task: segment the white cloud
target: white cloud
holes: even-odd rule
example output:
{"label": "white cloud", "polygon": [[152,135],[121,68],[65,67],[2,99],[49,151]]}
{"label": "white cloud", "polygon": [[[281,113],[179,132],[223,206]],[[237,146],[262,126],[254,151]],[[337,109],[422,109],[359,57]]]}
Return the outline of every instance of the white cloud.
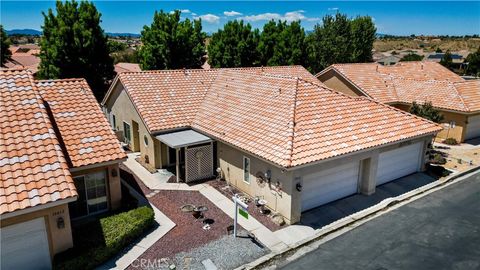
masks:
{"label": "white cloud", "polygon": [[337,7],[331,7],[333,8],[328,8],[329,11],[337,11],[340,9]]}
{"label": "white cloud", "polygon": [[199,18],[203,20],[201,21],[205,21],[211,23],[218,23],[220,19],[220,17],[212,14],[203,14],[205,15],[201,15],[194,18],[197,19]]}
{"label": "white cloud", "polygon": [[238,12],[231,10],[233,11],[225,11],[222,13],[226,16],[239,16],[243,15],[242,13]]}
{"label": "white cloud", "polygon": [[312,21],[316,21],[320,19],[318,18],[309,18],[304,15],[305,11],[303,10],[296,10],[298,11],[294,11],[286,12],[286,13],[282,15],[278,13],[264,13],[255,15],[251,15],[238,18],[246,21],[250,21],[254,22],[256,21],[277,20],[287,21],[289,22],[301,20]]}
{"label": "white cloud", "polygon": [[190,13],[192,12],[188,9],[183,9],[182,8],[181,13]]}
{"label": "white cloud", "polygon": [[193,16],[197,16],[197,14],[193,12],[190,14]]}

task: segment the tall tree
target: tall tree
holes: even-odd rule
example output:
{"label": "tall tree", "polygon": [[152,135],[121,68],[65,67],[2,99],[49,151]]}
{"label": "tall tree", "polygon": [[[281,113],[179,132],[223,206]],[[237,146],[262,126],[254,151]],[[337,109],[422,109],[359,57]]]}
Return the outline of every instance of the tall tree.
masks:
{"label": "tall tree", "polygon": [[453,60],[452,55],[448,49],[445,54],[443,56],[440,62],[440,64],[444,66],[449,69],[451,69],[453,65]]}
{"label": "tall tree", "polygon": [[323,17],[321,26],[320,24],[315,25],[314,30],[307,38],[309,63],[309,67],[312,72],[318,72],[330,65],[336,63],[344,63],[351,62],[352,58],[352,53],[353,46],[351,41],[352,39],[351,23],[347,16],[339,13],[334,16],[330,15]]}
{"label": "tall tree", "polygon": [[353,48],[352,53],[352,62],[372,62],[373,60],[372,55],[373,43],[376,37],[376,28],[373,22],[371,17],[367,16],[359,16],[351,21],[352,38],[351,40]]}
{"label": "tall tree", "polygon": [[208,49],[209,64],[213,67],[241,67],[258,66],[260,63],[260,56],[257,49],[259,42],[259,29],[253,30],[250,24],[244,24],[244,22],[235,20],[236,21],[229,21],[224,27],[213,34],[207,49]]}
{"label": "tall tree", "polygon": [[472,53],[469,54],[464,61],[466,64],[465,74],[480,77],[480,47],[479,47],[476,52]]}
{"label": "tall tree", "polygon": [[3,25],[0,25],[0,55],[0,65],[2,66],[10,59],[11,55],[11,51],[9,50],[10,42],[8,36],[3,27]]}
{"label": "tall tree", "polygon": [[304,65],[306,56],[305,43],[305,31],[301,26],[300,21],[294,21],[289,24],[285,21],[280,21],[276,22],[272,20],[265,25],[261,34],[258,49],[261,59],[261,64],[270,66],[281,65],[290,65],[297,64]]}
{"label": "tall tree", "polygon": [[113,61],[109,54],[109,49],[107,43],[107,38],[103,30],[100,26],[101,19],[101,15],[97,10],[94,4],[86,1],[78,3],[75,1],[66,1],[64,2],[56,1],[56,15],[51,8],[47,13],[42,13],[44,17],[43,34],[40,43],[41,50],[40,55],[41,61],[38,73],[39,77],[52,79],[59,78],[67,78],[80,77],[86,79],[93,91],[99,101],[104,95],[110,80],[114,77]]}
{"label": "tall tree", "polygon": [[205,34],[202,30],[201,20],[192,20],[187,19],[180,21],[181,12],[178,10],[172,13],[166,13],[162,10],[159,12],[155,12],[152,24],[143,28],[141,38],[143,45],[139,51],[140,63],[144,70],[161,69],[198,68],[202,66],[205,53],[205,47],[204,42],[205,38]]}

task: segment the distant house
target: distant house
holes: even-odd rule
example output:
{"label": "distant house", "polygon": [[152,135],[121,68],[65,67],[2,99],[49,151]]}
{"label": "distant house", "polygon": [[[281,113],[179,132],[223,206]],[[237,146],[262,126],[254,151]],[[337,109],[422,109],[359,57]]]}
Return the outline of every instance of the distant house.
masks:
{"label": "distant house", "polygon": [[401,58],[394,55],[389,55],[391,56],[384,57],[376,61],[378,63],[385,66],[393,65],[399,62]]}
{"label": "distant house", "polygon": [[366,98],[352,97],[328,88],[301,66],[282,67],[169,70],[119,73],[110,88],[102,104],[113,128],[122,132],[124,142],[154,168],[171,170],[180,180],[191,182],[212,178],[217,170],[226,181],[248,195],[265,199],[269,208],[285,217],[288,223],[297,223],[304,212],[329,202],[357,193],[373,194],[376,186],[424,169],[426,147],[441,127],[431,122]]}
{"label": "distant house", "polygon": [[[445,53],[432,53],[428,55],[425,60],[435,62],[439,62],[442,60],[445,55]],[[452,58],[452,62],[455,64],[459,64],[463,63],[464,59],[464,58],[462,55],[453,53],[451,54]]]}
{"label": "distant house", "polygon": [[125,154],[110,127],[86,81],[82,79],[72,79],[35,81],[30,71],[23,70],[0,70],[0,169],[1,183],[0,187],[1,253],[0,263],[2,269],[50,269],[53,256],[72,247],[71,220],[90,217],[108,210],[120,208],[121,190],[118,164],[126,158]]}
{"label": "distant house", "polygon": [[120,62],[114,65],[114,69],[117,74],[123,72],[137,72],[141,71],[140,65],[137,63],[130,63]]}
{"label": "distant house", "polygon": [[444,117],[445,129],[437,135],[440,139],[450,137],[460,141],[480,137],[480,80],[467,81],[436,62],[401,62],[391,66],[384,66],[376,63],[354,64],[334,64],[316,75],[317,78],[329,87],[352,96],[364,96],[383,103],[388,104],[408,112],[413,101],[422,104],[428,101],[442,113]]}
{"label": "distant house", "polygon": [[27,44],[23,45],[15,46],[10,46],[9,50],[10,50],[12,54],[10,60],[5,63],[5,67],[10,68],[22,68],[30,70],[35,75],[38,71],[38,67],[41,61],[39,56],[40,52],[40,46],[33,44]]}

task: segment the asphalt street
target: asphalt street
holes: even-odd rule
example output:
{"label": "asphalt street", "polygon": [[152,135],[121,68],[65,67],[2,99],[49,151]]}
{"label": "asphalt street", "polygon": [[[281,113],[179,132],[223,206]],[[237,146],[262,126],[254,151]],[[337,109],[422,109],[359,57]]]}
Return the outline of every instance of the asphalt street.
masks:
{"label": "asphalt street", "polygon": [[387,213],[321,245],[317,249],[294,261],[282,266],[278,265],[280,269],[370,269],[374,270],[415,269],[457,269],[461,270],[480,269],[480,172],[465,179]]}

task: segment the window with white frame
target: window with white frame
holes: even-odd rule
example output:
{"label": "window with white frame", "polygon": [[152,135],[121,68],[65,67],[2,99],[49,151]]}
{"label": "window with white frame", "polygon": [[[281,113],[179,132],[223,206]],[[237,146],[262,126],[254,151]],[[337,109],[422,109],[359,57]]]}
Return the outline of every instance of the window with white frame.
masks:
{"label": "window with white frame", "polygon": [[243,180],[248,183],[250,183],[250,159],[246,157],[243,157]]}
{"label": "window with white frame", "polygon": [[101,171],[92,173],[81,176],[74,177],[74,182],[77,189],[78,197],[76,201],[69,204],[70,214],[72,218],[76,218],[93,214],[105,211],[108,209],[107,197],[106,176],[105,171]]}

